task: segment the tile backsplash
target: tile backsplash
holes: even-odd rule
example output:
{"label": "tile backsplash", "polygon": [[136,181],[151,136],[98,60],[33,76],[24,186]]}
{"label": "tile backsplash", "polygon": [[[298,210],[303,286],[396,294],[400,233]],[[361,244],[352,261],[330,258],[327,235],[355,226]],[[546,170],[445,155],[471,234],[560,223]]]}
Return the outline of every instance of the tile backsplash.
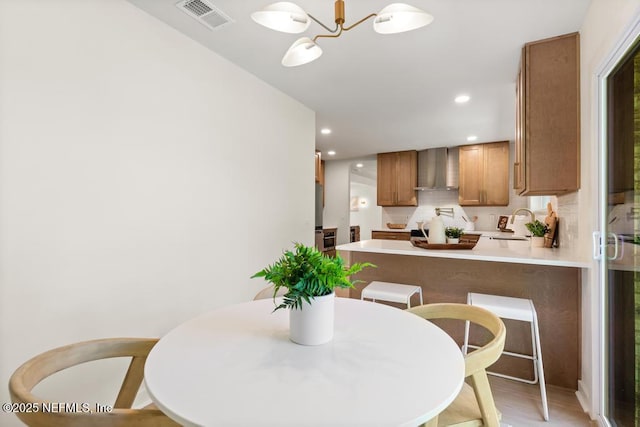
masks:
{"label": "tile backsplash", "polygon": [[[475,229],[481,231],[490,231],[496,229],[499,216],[510,216],[514,210],[523,207],[529,207],[529,197],[512,196],[508,206],[488,207],[461,207],[458,203],[458,191],[443,191],[419,192],[419,207],[382,207],[382,219],[381,228],[385,228],[387,223],[407,223],[407,229],[417,229],[417,221],[425,221],[425,229],[435,214],[435,208],[453,208],[453,216],[443,214],[442,216],[445,226],[455,226],[464,228],[465,224],[463,217],[469,220],[476,215]],[[578,193],[571,193],[558,197],[551,197],[551,203],[559,218],[558,229],[558,242],[562,247],[571,248],[577,247],[578,230]],[[547,215],[546,208],[535,211],[536,217],[542,220]]]}
{"label": "tile backsplash", "polygon": [[476,215],[475,229],[485,231],[496,230],[499,216],[504,215],[509,215],[516,209],[520,207],[527,207],[527,198],[511,195],[509,206],[485,207],[473,207],[469,206],[463,207],[458,204],[458,190],[442,191],[426,191],[418,192],[419,207],[382,207],[382,221],[381,228],[385,227],[387,222],[396,223],[407,223],[407,229],[417,229],[417,221],[424,221],[427,228],[428,222],[436,215],[435,208],[453,208],[453,216],[442,214],[443,222],[448,226],[465,227],[465,218],[468,222]]}
{"label": "tile backsplash", "polygon": [[573,249],[577,248],[577,241],[579,234],[579,207],[578,192],[569,193],[569,194],[557,197],[557,202],[554,206],[558,216],[558,242],[561,247]]}

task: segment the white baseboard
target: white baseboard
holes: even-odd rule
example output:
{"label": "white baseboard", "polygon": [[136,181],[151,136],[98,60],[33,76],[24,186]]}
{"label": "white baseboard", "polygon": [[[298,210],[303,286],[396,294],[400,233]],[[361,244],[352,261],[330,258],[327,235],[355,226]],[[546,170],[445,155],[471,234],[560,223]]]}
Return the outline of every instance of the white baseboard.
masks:
{"label": "white baseboard", "polygon": [[592,420],[595,419],[595,414],[591,406],[590,401],[590,397],[584,389],[583,384],[580,379],[578,382],[578,389],[575,393],[579,403],[585,413],[587,413]]}

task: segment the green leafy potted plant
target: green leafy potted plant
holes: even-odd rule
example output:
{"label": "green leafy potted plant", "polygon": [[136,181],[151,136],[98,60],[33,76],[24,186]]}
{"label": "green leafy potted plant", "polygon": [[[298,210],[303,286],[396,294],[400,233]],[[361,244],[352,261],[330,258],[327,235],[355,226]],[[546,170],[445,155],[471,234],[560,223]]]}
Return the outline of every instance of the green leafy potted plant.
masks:
{"label": "green leafy potted plant", "polygon": [[446,227],[445,230],[445,234],[447,238],[447,243],[455,244],[459,243],[459,239],[462,234],[463,234],[464,230],[463,228],[453,227]]}
{"label": "green leafy potted plant", "polygon": [[544,247],[544,236],[549,230],[548,226],[544,223],[536,219],[532,222],[525,223],[526,228],[528,229],[531,234],[531,243],[532,247]]}
{"label": "green leafy potted plant", "polygon": [[[333,312],[335,292],[335,288],[353,288],[356,281],[351,281],[349,277],[367,267],[374,266],[369,263],[355,263],[349,267],[345,266],[342,257],[330,257],[326,256],[313,247],[295,243],[294,250],[288,250],[274,263],[253,275],[252,278],[261,277],[274,285],[274,295],[282,288],[287,288],[282,301],[273,311],[283,308],[290,308],[290,337],[293,342],[308,345],[315,345],[330,341],[333,335]],[[326,327],[319,327],[322,323]]]}

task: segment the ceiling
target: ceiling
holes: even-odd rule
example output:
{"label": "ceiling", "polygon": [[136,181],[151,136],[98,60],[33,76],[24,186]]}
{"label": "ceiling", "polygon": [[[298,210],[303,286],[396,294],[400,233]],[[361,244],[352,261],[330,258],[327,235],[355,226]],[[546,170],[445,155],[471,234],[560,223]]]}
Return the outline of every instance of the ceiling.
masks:
{"label": "ceiling", "polygon": [[[313,63],[291,68],[282,67],[280,61],[290,45],[300,37],[327,33],[314,22],[304,34],[286,34],[267,29],[253,22],[249,14],[277,0],[207,0],[235,21],[212,31],[176,7],[177,0],[128,0],[135,5],[289,95],[316,112],[316,146],[328,160],[327,150],[336,150],[335,159],[358,159],[380,152],[469,144],[466,136],[477,135],[477,142],[512,140],[515,132],[515,83],[521,48],[524,43],[579,30],[591,0],[402,0],[433,15],[435,19],[429,26],[405,33],[386,35],[375,34],[370,20],[335,39],[319,39],[324,54]],[[383,9],[391,0],[346,0],[346,25],[351,25],[368,14]],[[334,27],[334,0],[294,0],[298,5],[330,27]],[[464,92],[472,98],[464,105],[456,104],[453,99]],[[324,127],[332,129],[331,135],[322,135],[319,130]]]}

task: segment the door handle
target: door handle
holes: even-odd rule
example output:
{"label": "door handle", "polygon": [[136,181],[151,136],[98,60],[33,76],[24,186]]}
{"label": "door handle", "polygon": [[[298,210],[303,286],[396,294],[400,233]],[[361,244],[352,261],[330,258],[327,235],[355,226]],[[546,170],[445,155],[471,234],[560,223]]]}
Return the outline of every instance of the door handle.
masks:
{"label": "door handle", "polygon": [[610,237],[613,238],[614,246],[614,252],[613,256],[610,257],[607,255],[606,259],[610,261],[618,259],[619,249],[619,237],[616,233],[610,232],[608,233],[607,234],[607,239],[606,246],[608,247]]}
{"label": "door handle", "polygon": [[593,255],[593,259],[596,260],[600,260],[602,257],[602,243],[601,234],[599,231],[595,231],[592,233]]}
{"label": "door handle", "polygon": [[609,245],[609,239],[613,238],[614,252],[612,256],[605,255],[606,260],[610,261],[617,260],[622,258],[624,254],[624,245],[620,245],[621,239],[622,238],[615,233],[611,232],[607,233],[607,239],[605,242],[601,233],[597,231],[592,233],[593,245],[593,259],[598,260],[603,259],[603,255],[606,251]]}
{"label": "door handle", "polygon": [[612,257],[607,256],[607,260],[612,261],[612,260],[616,260],[622,258],[623,252],[622,254],[623,250],[619,250],[620,246],[619,241],[620,243],[622,238],[615,233],[611,232],[610,231],[607,235],[607,236],[613,238],[614,246],[614,253]]}
{"label": "door handle", "polygon": [[620,237],[615,233],[607,233],[607,237],[606,241],[602,238],[602,234],[598,231],[594,231],[592,236],[593,240],[593,259],[597,260],[601,260],[606,250],[609,246],[609,239],[613,237],[613,256],[604,255],[607,261],[613,261],[621,258],[624,253],[624,248],[620,251],[620,243],[619,245]]}

